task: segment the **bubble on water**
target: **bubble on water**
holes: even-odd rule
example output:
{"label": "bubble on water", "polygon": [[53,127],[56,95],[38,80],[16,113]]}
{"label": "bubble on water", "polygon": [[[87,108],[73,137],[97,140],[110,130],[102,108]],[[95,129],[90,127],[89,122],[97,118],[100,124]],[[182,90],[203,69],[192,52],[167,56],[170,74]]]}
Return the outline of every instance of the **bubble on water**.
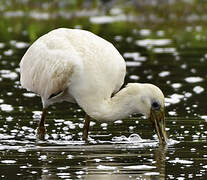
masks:
{"label": "bubble on water", "polygon": [[7,104],[1,104],[0,107],[1,110],[6,112],[10,112],[14,110],[14,109],[11,105]]}
{"label": "bubble on water", "polygon": [[127,141],[129,139],[125,136],[124,135],[120,136],[116,136],[112,138],[112,142],[116,142]]}
{"label": "bubble on water", "polygon": [[144,142],[144,140],[137,134],[132,134],[128,137],[124,136],[125,135],[120,136],[116,136],[112,138],[112,142],[118,143],[135,144]]}
{"label": "bubble on water", "polygon": [[139,170],[146,170],[155,169],[156,167],[155,166],[143,165],[135,165],[131,166],[126,166],[122,168],[126,169]]}
{"label": "bubble on water", "polygon": [[196,83],[204,81],[203,80],[203,78],[199,77],[188,77],[184,79],[186,80],[185,81],[189,83]]}
{"label": "bubble on water", "polygon": [[131,134],[128,138],[128,139],[130,142],[143,141],[141,137],[139,136],[141,135],[135,134]]}

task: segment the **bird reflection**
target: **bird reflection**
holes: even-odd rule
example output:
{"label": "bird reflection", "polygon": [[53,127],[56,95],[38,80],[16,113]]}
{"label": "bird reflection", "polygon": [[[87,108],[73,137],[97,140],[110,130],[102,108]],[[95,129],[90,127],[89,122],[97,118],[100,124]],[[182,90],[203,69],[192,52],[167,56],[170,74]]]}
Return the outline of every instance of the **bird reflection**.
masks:
{"label": "bird reflection", "polygon": [[155,151],[154,156],[156,163],[157,170],[158,170],[160,174],[159,177],[155,178],[157,177],[152,178],[152,180],[156,180],[157,179],[162,180],[162,179],[164,180],[165,178],[166,173],[164,172],[166,172],[166,168],[165,164],[166,160],[166,156],[167,146],[163,145],[160,145]]}

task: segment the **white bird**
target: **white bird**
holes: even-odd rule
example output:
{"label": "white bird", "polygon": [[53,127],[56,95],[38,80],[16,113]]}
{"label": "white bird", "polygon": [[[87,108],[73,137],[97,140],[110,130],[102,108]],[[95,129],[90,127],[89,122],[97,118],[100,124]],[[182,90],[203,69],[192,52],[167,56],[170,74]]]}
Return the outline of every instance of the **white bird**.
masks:
{"label": "white bird", "polygon": [[164,105],[164,96],[162,92],[159,88],[152,84],[130,83],[124,88],[120,90],[121,86],[123,85],[126,72],[126,63],[116,48],[111,43],[96,35],[86,30],[59,28],[52,31],[42,36],[31,45],[24,55],[20,63],[20,77],[21,85],[28,90],[40,95],[43,106],[43,111],[37,131],[40,138],[43,138],[46,132],[44,125],[46,110],[48,106],[57,102],[66,101],[73,103],[77,103],[86,113],[83,135],[83,139],[87,141],[90,117],[99,120],[110,121],[124,118],[135,113],[140,113],[151,119],[159,139],[160,143],[166,143],[167,139],[165,128]]}

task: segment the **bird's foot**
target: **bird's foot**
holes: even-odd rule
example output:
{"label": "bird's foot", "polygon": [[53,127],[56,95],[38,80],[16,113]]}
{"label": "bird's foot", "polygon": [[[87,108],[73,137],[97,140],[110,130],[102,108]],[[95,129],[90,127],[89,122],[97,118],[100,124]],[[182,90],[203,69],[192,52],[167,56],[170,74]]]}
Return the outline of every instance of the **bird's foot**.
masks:
{"label": "bird's foot", "polygon": [[38,139],[43,140],[45,140],[46,128],[43,126],[39,126],[37,129],[37,135]]}

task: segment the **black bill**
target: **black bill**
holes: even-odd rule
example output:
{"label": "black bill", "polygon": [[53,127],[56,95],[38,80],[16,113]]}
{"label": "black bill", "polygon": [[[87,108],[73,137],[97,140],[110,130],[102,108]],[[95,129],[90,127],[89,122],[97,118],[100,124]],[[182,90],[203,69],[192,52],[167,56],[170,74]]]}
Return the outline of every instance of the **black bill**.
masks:
{"label": "black bill", "polygon": [[159,140],[160,144],[166,144],[167,142],[167,135],[165,129],[165,114],[164,109],[161,109],[157,110],[151,110],[150,116],[150,120],[151,120],[153,124]]}

